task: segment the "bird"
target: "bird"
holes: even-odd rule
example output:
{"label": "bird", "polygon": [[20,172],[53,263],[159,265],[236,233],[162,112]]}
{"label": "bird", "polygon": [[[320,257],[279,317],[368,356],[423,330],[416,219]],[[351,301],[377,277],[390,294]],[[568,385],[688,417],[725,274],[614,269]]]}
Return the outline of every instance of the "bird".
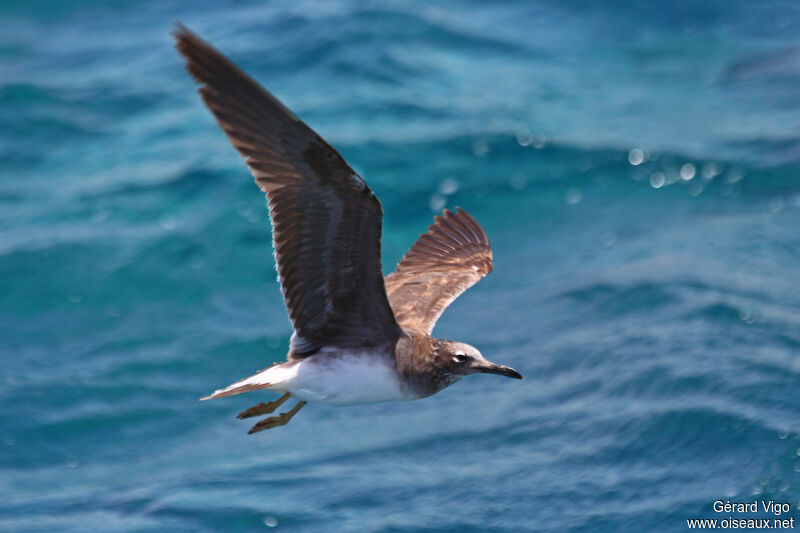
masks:
{"label": "bird", "polygon": [[242,419],[271,414],[292,397],[299,401],[292,409],[256,422],[249,434],[286,425],[308,401],[337,406],[420,399],[433,395],[467,375],[485,373],[523,379],[515,369],[488,361],[478,349],[466,343],[431,337],[433,329],[444,310],[461,294],[493,270],[491,243],[481,225],[463,209],[444,210],[404,255],[393,272],[384,278],[381,265],[382,205],[366,183],[326,141],[244,71],[179,22],[172,31],[178,52],[184,57],[187,70],[198,84],[202,99],[245,162],[267,199],[278,279],[293,330],[286,360],[216,391],[200,400],[221,398],[264,389],[282,394],[277,400],[261,403],[237,414]]}

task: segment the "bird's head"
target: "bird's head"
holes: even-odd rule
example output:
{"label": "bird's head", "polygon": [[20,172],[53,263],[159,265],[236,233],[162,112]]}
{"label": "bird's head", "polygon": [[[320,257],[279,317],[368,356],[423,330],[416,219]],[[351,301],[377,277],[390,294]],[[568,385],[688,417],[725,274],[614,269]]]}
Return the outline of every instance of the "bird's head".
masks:
{"label": "bird's head", "polygon": [[478,349],[468,344],[446,340],[436,339],[434,343],[434,364],[440,371],[457,379],[467,375],[482,373],[497,374],[516,379],[524,378],[520,373],[509,367],[493,363],[484,358]]}

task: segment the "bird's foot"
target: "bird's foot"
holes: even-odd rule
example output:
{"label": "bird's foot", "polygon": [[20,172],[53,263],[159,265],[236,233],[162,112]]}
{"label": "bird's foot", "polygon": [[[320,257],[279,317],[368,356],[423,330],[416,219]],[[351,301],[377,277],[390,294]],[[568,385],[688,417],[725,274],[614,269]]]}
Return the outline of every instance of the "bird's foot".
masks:
{"label": "bird's foot", "polygon": [[289,411],[281,414],[280,415],[267,418],[260,421],[251,428],[248,433],[251,434],[268,429],[286,425],[292,418],[306,403],[305,401],[301,401],[293,408]]}
{"label": "bird's foot", "polygon": [[238,419],[244,419],[265,414],[271,414],[291,396],[291,393],[286,393],[277,400],[265,403],[261,403],[246,410],[241,412],[237,416]]}

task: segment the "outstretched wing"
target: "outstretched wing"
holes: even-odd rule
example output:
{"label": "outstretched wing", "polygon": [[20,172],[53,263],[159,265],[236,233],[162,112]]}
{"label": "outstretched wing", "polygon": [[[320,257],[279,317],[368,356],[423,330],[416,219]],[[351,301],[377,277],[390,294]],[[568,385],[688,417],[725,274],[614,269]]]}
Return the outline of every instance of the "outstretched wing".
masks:
{"label": "outstretched wing", "polygon": [[436,216],[427,233],[423,234],[401,260],[395,272],[385,278],[387,293],[397,321],[406,330],[430,335],[439,317],[450,303],[492,270],[492,253],[488,237],[477,221],[458,207],[456,214],[445,209],[442,216]]}
{"label": "outstretched wing", "polygon": [[174,33],[177,49],[186,58],[188,70],[202,86],[199,92],[236,149],[243,155],[258,185],[267,195],[273,227],[273,240],[279,277],[287,309],[295,331],[292,341],[292,355],[299,357],[311,354],[322,346],[363,347],[396,342],[400,332],[387,299],[380,263],[380,246],[382,211],[379,201],[366,184],[330,145],[252,79],[209,45],[184,27],[178,26]]}

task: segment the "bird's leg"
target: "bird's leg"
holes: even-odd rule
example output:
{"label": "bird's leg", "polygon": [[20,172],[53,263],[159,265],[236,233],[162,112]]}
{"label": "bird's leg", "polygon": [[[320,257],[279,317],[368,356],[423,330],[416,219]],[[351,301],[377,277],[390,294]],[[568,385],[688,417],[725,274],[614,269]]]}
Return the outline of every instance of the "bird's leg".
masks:
{"label": "bird's leg", "polygon": [[281,405],[290,398],[291,394],[290,393],[286,393],[277,400],[266,403],[261,403],[246,410],[241,412],[237,416],[238,419],[243,419],[264,414],[271,414]]}
{"label": "bird's leg", "polygon": [[305,401],[301,401],[293,408],[289,411],[276,416],[271,417],[261,420],[250,429],[249,434],[255,433],[260,431],[286,425],[292,418],[306,403]]}

